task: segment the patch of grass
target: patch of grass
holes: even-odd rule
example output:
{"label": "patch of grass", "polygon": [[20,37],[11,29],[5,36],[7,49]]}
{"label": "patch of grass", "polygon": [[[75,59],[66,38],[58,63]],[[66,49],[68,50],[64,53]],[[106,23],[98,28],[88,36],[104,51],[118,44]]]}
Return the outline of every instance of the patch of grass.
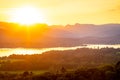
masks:
{"label": "patch of grass", "polygon": [[[26,71],[0,71],[0,73],[4,73],[15,74],[22,74]],[[44,73],[48,71],[42,70],[38,71],[29,71],[27,72],[31,72],[35,75],[43,74]]]}

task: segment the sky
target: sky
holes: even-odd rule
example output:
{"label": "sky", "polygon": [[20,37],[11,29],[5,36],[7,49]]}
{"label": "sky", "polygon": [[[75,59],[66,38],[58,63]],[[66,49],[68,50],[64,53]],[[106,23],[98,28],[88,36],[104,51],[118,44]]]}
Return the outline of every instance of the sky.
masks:
{"label": "sky", "polygon": [[35,7],[39,9],[42,14],[44,15],[45,23],[52,24],[57,24],[61,25],[72,24],[78,23],[85,24],[99,24],[116,23],[120,23],[120,0],[0,0],[0,21],[9,21],[10,17],[10,13],[12,10],[13,9],[17,9],[15,8],[21,7],[25,5],[35,6]]}

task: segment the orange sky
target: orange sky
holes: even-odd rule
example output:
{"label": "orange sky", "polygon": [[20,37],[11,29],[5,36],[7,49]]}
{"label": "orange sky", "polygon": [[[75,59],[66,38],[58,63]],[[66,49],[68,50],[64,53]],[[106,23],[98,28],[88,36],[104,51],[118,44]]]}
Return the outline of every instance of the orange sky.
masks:
{"label": "orange sky", "polygon": [[53,24],[63,24],[61,25],[70,24],[78,23],[93,24],[98,24],[115,23],[120,23],[120,0],[0,0],[0,21],[9,21],[10,17],[11,17],[10,14],[11,10],[26,5],[34,6],[40,10],[44,15],[45,20],[46,22],[44,23]]}

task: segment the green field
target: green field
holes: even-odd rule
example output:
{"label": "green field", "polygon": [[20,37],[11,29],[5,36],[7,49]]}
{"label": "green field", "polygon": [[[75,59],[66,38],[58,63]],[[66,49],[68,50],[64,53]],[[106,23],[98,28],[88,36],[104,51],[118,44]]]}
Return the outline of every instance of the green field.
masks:
{"label": "green field", "polygon": [[[5,73],[12,74],[22,74],[26,71],[0,71],[0,73],[4,73],[7,74]],[[35,75],[43,74],[44,73],[48,71],[42,70],[38,71],[29,71],[27,72],[31,72]]]}

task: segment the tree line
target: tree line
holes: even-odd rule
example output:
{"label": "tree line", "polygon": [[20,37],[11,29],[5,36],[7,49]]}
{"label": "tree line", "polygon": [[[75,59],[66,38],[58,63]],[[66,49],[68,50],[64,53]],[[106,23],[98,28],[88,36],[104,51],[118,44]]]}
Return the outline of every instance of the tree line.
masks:
{"label": "tree line", "polygon": [[56,69],[56,70],[63,66],[67,68],[68,69],[74,69],[82,67],[90,67],[90,68],[99,66],[108,65],[108,64],[113,65],[119,61],[120,61],[120,49],[109,48],[95,49],[85,48],[81,48],[79,49],[74,50],[60,51],[49,51],[42,54],[25,55],[18,55],[14,54],[7,57],[1,57],[0,60],[0,70],[3,71],[9,71],[26,70],[51,70]]}

